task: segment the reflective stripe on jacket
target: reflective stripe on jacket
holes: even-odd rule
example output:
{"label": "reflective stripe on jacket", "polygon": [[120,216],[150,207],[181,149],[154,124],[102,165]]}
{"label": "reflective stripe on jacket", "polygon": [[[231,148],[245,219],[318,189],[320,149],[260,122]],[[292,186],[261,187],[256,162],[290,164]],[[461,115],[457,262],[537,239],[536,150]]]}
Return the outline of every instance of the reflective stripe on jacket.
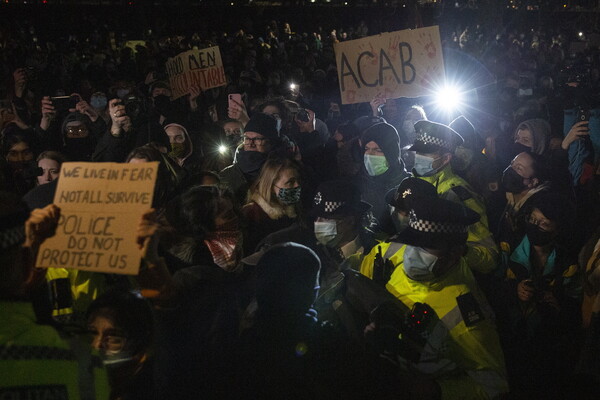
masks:
{"label": "reflective stripe on jacket", "polygon": [[[419,362],[411,366],[421,372],[435,377],[442,390],[442,399],[477,399],[494,398],[508,391],[504,360],[493,318],[493,314],[486,300],[476,283],[471,271],[467,266],[465,258],[461,259],[460,263],[444,275],[431,282],[418,282],[407,277],[403,269],[403,257],[405,245],[393,242],[377,244],[361,263],[361,273],[371,279],[375,257],[380,246],[384,259],[390,259],[396,268],[385,287],[410,309],[417,302],[426,303],[435,311],[439,319],[428,340]],[[458,298],[467,299],[469,304],[459,306]]]}
{"label": "reflective stripe on jacket", "polygon": [[420,178],[432,184],[436,187],[438,194],[443,198],[460,203],[479,214],[481,220],[469,227],[467,242],[468,250],[466,257],[468,266],[474,270],[483,273],[488,273],[492,271],[497,267],[499,252],[489,228],[485,206],[480,198],[463,179],[453,173],[450,165],[448,165],[433,176]]}
{"label": "reflective stripe on jacket", "polygon": [[63,340],[54,328],[36,324],[32,304],[21,302],[0,302],[0,398],[21,399],[109,399],[109,388],[106,373],[99,358],[91,355],[89,347],[75,339],[67,341]]}

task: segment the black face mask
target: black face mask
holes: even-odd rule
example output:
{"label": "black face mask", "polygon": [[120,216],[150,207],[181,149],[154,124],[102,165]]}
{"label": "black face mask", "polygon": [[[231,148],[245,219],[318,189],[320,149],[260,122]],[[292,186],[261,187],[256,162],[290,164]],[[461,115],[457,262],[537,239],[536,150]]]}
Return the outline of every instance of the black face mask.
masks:
{"label": "black face mask", "polygon": [[551,243],[555,236],[554,232],[549,232],[543,231],[536,225],[527,222],[526,228],[526,232],[529,240],[532,245],[543,246]]}
{"label": "black face mask", "polygon": [[153,98],[153,100],[155,109],[162,115],[166,117],[169,113],[170,115],[171,107],[171,102],[169,97],[165,95],[159,95]]}
{"label": "black face mask", "polygon": [[519,154],[525,152],[532,152],[532,148],[524,145],[520,143],[516,142],[512,145],[512,158],[516,157]]}
{"label": "black face mask", "polygon": [[245,151],[241,150],[237,155],[237,162],[240,168],[244,174],[252,176],[257,176],[267,159],[268,155],[257,151]]}
{"label": "black face mask", "polygon": [[503,171],[502,180],[502,184],[506,191],[515,194],[521,193],[527,187],[523,182],[524,178],[517,173],[513,168],[510,166]]}

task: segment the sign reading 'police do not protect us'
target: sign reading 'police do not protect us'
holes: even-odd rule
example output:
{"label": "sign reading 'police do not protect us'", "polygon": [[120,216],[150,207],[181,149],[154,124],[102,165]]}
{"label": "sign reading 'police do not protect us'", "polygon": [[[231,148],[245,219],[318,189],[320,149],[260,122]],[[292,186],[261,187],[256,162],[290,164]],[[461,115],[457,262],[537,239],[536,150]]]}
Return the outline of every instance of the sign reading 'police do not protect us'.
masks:
{"label": "sign reading 'police do not protect us'", "polygon": [[136,241],[136,230],[142,214],[152,207],[153,196],[159,162],[132,164],[78,162],[80,163],[64,163],[61,168],[54,203],[62,210],[55,236],[48,239],[42,244],[37,257],[37,267],[44,268],[53,267],[78,269],[87,271],[137,275],[140,263],[140,254]]}
{"label": "sign reading 'police do not protect us'", "polygon": [[444,81],[445,75],[439,30],[437,26],[392,32],[334,44],[342,104],[350,104],[368,102],[376,96],[380,94],[386,98],[415,97],[430,94],[432,87]]}

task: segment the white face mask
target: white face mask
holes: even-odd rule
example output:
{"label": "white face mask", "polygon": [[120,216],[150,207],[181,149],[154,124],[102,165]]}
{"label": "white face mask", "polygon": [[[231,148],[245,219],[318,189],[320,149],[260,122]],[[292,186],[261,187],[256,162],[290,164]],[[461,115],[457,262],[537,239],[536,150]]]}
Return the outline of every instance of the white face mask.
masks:
{"label": "white face mask", "polygon": [[326,220],[328,221],[315,222],[314,226],[314,230],[317,241],[321,244],[327,246],[332,246],[336,243],[338,238],[337,231],[337,224],[335,220]]}
{"label": "white face mask", "polygon": [[433,269],[439,258],[418,247],[407,245],[403,257],[403,269],[407,276],[412,279],[418,281],[426,281],[434,279],[435,277]]}
{"label": "white face mask", "polygon": [[430,176],[438,172],[433,167],[433,162],[437,160],[432,157],[424,156],[425,155],[415,154],[415,159],[413,169],[415,173],[419,176]]}

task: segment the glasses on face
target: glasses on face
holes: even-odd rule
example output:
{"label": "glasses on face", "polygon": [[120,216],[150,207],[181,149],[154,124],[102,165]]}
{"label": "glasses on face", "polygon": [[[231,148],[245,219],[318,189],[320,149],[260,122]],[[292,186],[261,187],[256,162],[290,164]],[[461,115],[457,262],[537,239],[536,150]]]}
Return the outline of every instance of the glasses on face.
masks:
{"label": "glasses on face", "polygon": [[243,139],[244,144],[252,144],[258,146],[262,146],[265,142],[267,139],[263,137],[261,138],[257,137],[251,138],[245,135],[242,137]]}
{"label": "glasses on face", "polygon": [[69,135],[78,136],[85,136],[88,132],[86,127],[81,126],[79,127],[68,127],[66,130],[66,131]]}
{"label": "glasses on face", "polygon": [[527,221],[532,224],[537,226],[539,228],[544,231],[550,231],[552,230],[554,226],[552,222],[548,220],[542,219],[536,219],[532,214]]}
{"label": "glasses on face", "polygon": [[241,130],[239,129],[225,129],[224,132],[225,132],[227,136],[232,135],[239,135],[241,134]]}

